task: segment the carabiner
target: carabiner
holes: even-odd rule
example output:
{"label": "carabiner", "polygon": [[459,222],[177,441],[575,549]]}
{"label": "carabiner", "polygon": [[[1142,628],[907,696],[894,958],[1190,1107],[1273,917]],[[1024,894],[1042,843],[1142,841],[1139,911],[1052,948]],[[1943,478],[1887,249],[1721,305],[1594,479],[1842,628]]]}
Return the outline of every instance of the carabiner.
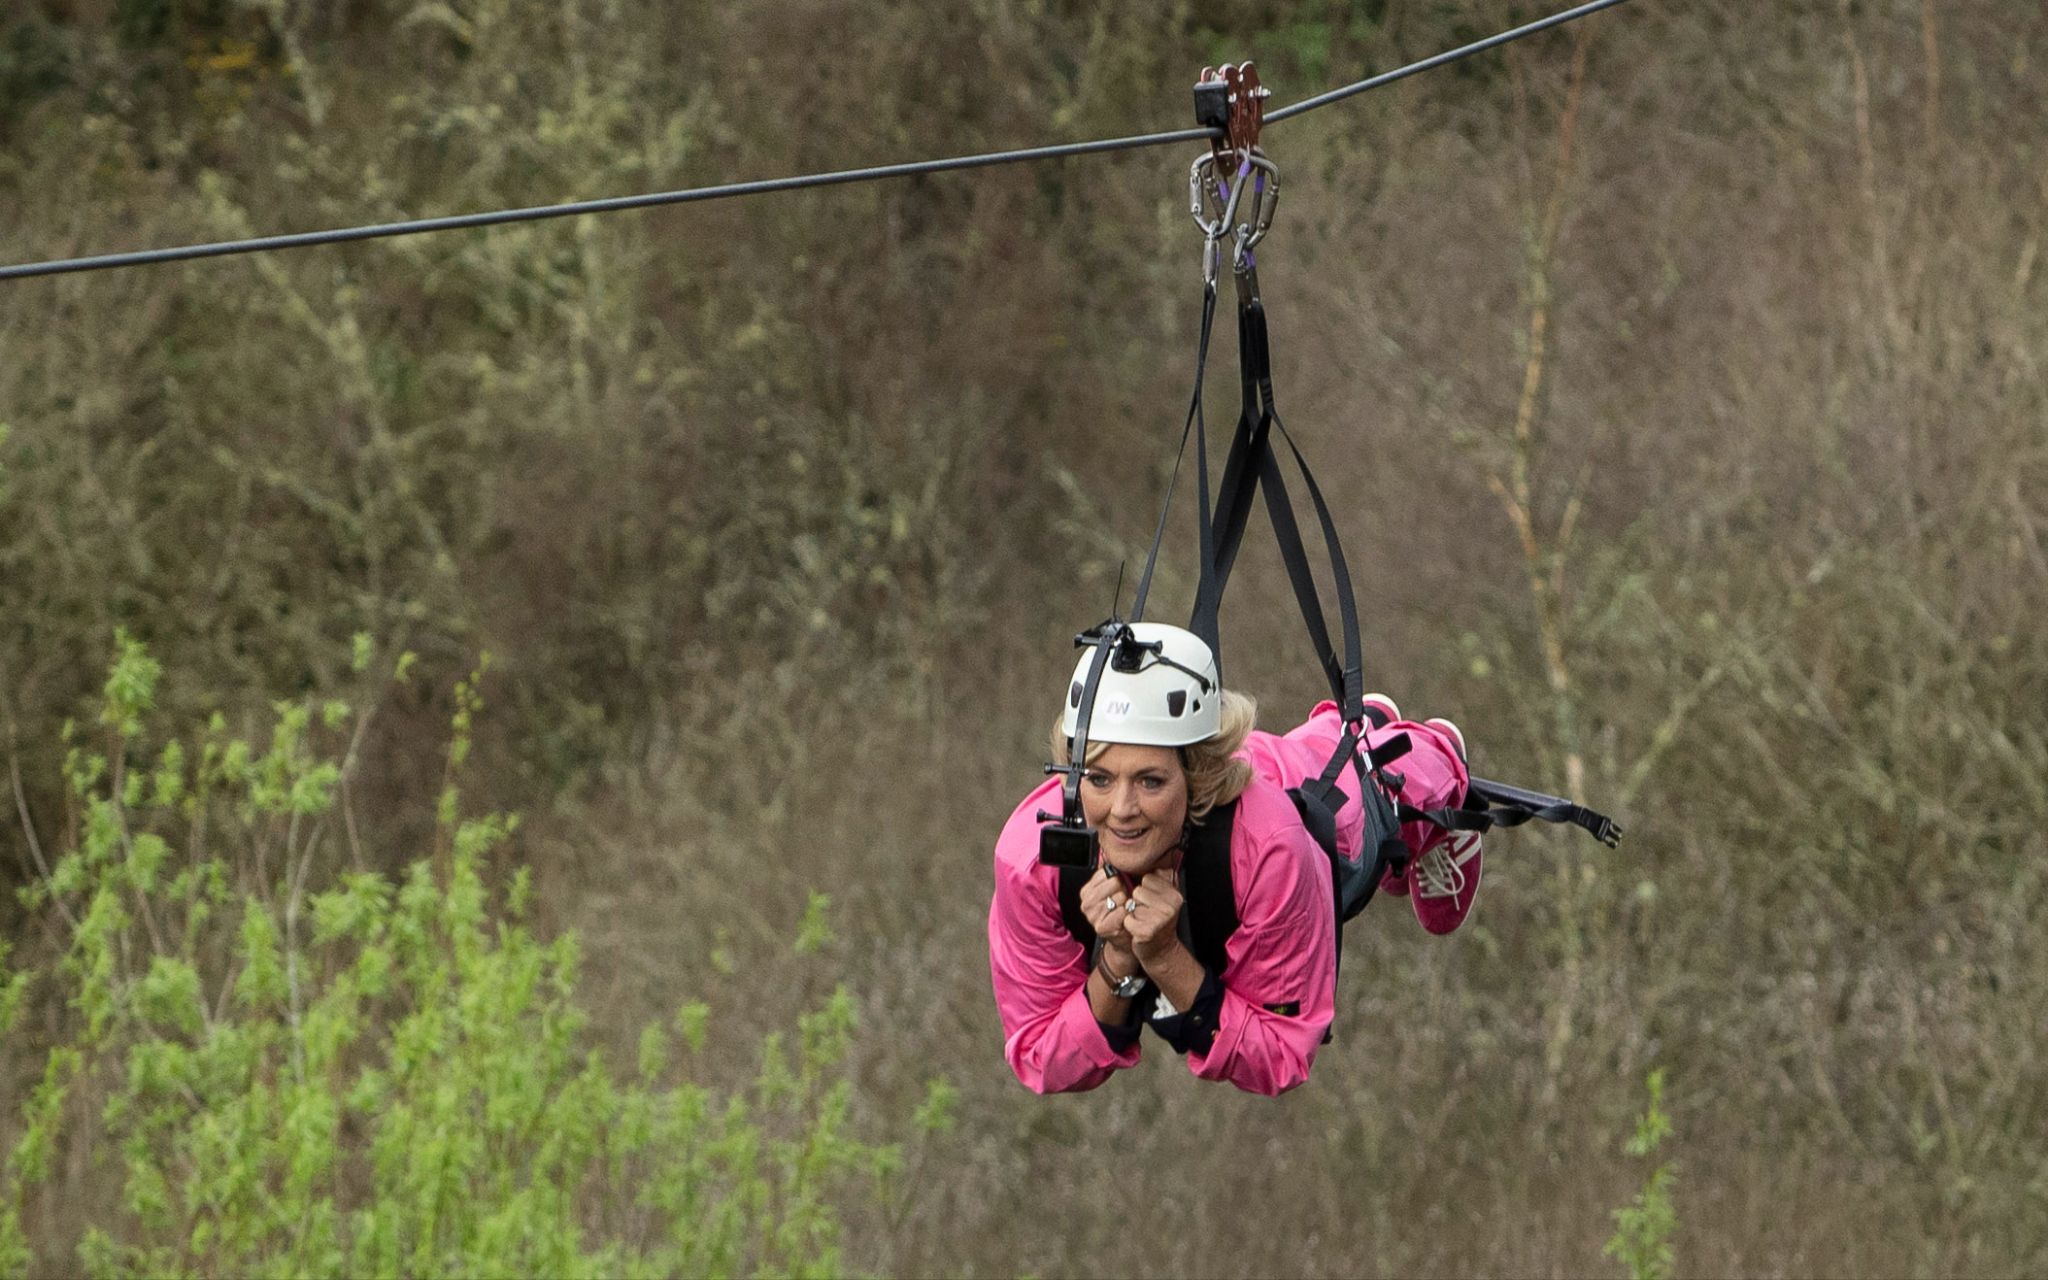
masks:
{"label": "carabiner", "polygon": [[[1232,234],[1243,189],[1241,182],[1227,192],[1216,171],[1217,154],[1207,153],[1197,158],[1191,166],[1189,180],[1191,217],[1204,236],[1203,275],[1205,287],[1213,287],[1220,271],[1221,247],[1223,240]],[[1219,210],[1214,218],[1207,216],[1211,206]]]}
{"label": "carabiner", "polygon": [[[1229,234],[1236,217],[1241,195],[1241,184],[1236,184],[1240,190],[1230,190],[1217,175],[1217,157],[1215,153],[1204,153],[1191,164],[1189,179],[1190,213],[1197,227],[1210,239],[1219,239]],[[1205,215],[1212,205],[1218,212],[1213,220]]]}
{"label": "carabiner", "polygon": [[1242,223],[1233,227],[1237,234],[1237,246],[1233,264],[1244,261],[1250,250],[1262,240],[1270,229],[1279,202],[1280,182],[1277,168],[1260,152],[1254,151],[1244,158],[1238,171],[1237,184],[1239,194],[1248,183],[1252,187],[1253,199],[1250,212]]}

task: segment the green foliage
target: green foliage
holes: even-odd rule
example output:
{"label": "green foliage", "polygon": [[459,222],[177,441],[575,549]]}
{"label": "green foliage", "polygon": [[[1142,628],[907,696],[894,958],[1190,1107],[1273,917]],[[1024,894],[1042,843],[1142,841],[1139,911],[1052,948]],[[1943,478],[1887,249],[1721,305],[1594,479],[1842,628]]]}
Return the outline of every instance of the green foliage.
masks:
{"label": "green foliage", "polygon": [[913,1122],[918,1129],[933,1132],[949,1131],[956,1124],[959,1093],[956,1087],[943,1078],[933,1078],[927,1082],[926,1096],[913,1117]]}
{"label": "green foliage", "polygon": [[799,955],[815,953],[833,940],[833,934],[828,916],[831,901],[828,895],[814,891],[810,895],[804,915],[799,924],[794,950]]}
{"label": "green foliage", "polygon": [[[1675,1176],[1670,1162],[1657,1164],[1631,1204],[1613,1210],[1614,1232],[1603,1248],[1603,1253],[1621,1263],[1631,1280],[1667,1280],[1674,1274],[1675,1260],[1672,1239],[1678,1225],[1672,1191]],[[1648,1102],[1625,1146],[1627,1154],[1640,1159],[1652,1158],[1671,1133],[1671,1123],[1663,1109],[1664,1071],[1660,1068],[1651,1070],[1647,1077]]]}
{"label": "green foliage", "polygon": [[[347,731],[346,717],[316,724],[306,704],[278,703],[267,750],[210,732],[200,761],[165,745],[150,763],[143,735],[158,669],[139,643],[121,635],[104,700],[112,757],[152,783],[132,796],[108,770],[75,771],[76,799],[89,815],[77,846],[63,851],[40,905],[78,918],[55,973],[9,972],[0,947],[0,1030],[13,1021],[32,976],[51,982],[73,1011],[68,1039],[48,1049],[0,1182],[0,1276],[65,1269],[62,1240],[33,1240],[22,1227],[37,1196],[54,1191],[59,1152],[87,1140],[119,1161],[120,1213],[101,1216],[75,1243],[75,1266],[91,1276],[439,1274],[443,1275],[842,1275],[841,1202],[901,1164],[896,1149],[855,1133],[845,1061],[858,1027],[844,987],[797,1020],[794,1057],[783,1033],[768,1034],[754,1080],[728,1092],[692,1079],[659,1022],[643,1029],[635,1074],[619,1076],[592,1042],[577,994],[577,938],[540,939],[492,886],[487,868],[518,827],[509,816],[469,817],[449,798],[444,852],[412,864],[399,884],[376,872],[324,873],[320,832],[334,816],[340,763],[325,756],[321,735]],[[482,664],[458,695],[448,797],[480,699]],[[687,1003],[674,1028],[693,1057],[704,1050],[708,1007]],[[824,898],[814,894],[799,936],[824,938]],[[80,1128],[87,1100],[100,1108],[96,1137]],[[934,1129],[926,1105],[914,1131]]]}
{"label": "green foliage", "polygon": [[140,732],[142,715],[151,709],[161,669],[140,641],[129,635],[124,628],[115,631],[116,656],[103,690],[104,699],[100,722],[126,736]]}
{"label": "green foliage", "polygon": [[32,975],[26,972],[9,972],[5,964],[10,947],[4,940],[0,940],[0,1039],[4,1039],[12,1030],[27,996]]}

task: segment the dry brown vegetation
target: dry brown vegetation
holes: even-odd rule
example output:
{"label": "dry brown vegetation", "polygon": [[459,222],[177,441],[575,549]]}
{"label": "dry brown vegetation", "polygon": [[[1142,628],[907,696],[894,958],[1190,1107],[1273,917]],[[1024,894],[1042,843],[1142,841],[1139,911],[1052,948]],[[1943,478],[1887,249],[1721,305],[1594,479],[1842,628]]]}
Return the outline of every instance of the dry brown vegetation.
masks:
{"label": "dry brown vegetation", "polygon": [[[914,1168],[901,1211],[854,1225],[861,1265],[911,1274],[1587,1274],[1643,1167],[1620,1152],[1648,1068],[1669,1071],[1682,1271],[1706,1274],[2038,1274],[2048,1269],[2047,1065],[2048,404],[2048,12],[2025,0],[1638,1],[1564,32],[1273,129],[1288,194],[1263,260],[1283,408],[1339,507],[1370,608],[1368,678],[1416,711],[1457,717],[1485,775],[1577,790],[1631,828],[1623,853],[1545,830],[1496,839],[1475,925],[1440,943],[1382,902],[1350,929],[1337,1033],[1308,1087],[1274,1104],[1196,1083],[1166,1054],[1091,1096],[1034,1099],[1004,1069],[983,952],[989,841],[1028,785],[1073,631],[1105,614],[1120,562],[1143,554],[1185,392],[1199,283],[1179,153],[1148,152],[787,197],[0,286],[0,733],[35,823],[61,825],[58,723],[87,707],[118,623],[147,638],[196,713],[337,688],[354,631],[421,653],[421,690],[444,688],[486,647],[497,658],[479,743],[497,804],[521,810],[544,917],[586,936],[587,984],[615,1035],[702,994],[738,1043],[808,998],[777,971],[809,887],[834,898],[836,965],[863,1002],[862,1107],[898,1113],[938,1073],[962,1090],[961,1126]],[[0,20],[0,193],[11,260],[683,185],[1178,125],[1195,67],[1252,55],[1284,101],[1534,15],[1498,0],[887,5],[798,0],[756,4],[38,0]],[[436,788],[443,705],[424,692],[378,707],[361,777],[370,858],[396,867],[430,837],[392,814]],[[1234,676],[1279,720],[1317,693],[1276,558],[1254,537],[1225,627]],[[57,1237],[106,1207],[57,1199],[36,1220]],[[31,874],[25,829],[7,824],[5,877]],[[23,1060],[64,1011],[45,1007],[18,1037]],[[1190,595],[1180,556],[1159,617]]]}

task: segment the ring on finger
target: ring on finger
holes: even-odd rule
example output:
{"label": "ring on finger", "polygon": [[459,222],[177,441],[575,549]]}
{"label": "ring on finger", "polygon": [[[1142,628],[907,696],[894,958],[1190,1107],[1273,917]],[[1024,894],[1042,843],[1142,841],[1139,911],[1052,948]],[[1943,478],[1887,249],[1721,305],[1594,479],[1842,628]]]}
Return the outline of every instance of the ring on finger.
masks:
{"label": "ring on finger", "polygon": [[1127,913],[1134,913],[1137,908],[1137,904],[1134,899],[1128,899],[1123,904],[1123,910]]}

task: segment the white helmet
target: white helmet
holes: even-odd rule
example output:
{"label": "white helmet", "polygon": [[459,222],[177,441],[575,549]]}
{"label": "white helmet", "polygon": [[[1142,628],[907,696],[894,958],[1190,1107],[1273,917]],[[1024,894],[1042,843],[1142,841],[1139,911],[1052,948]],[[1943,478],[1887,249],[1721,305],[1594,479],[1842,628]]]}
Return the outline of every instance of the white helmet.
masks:
{"label": "white helmet", "polygon": [[[1118,627],[1115,647],[1101,674],[1089,727],[1089,740],[1096,742],[1176,747],[1201,742],[1219,730],[1222,697],[1218,668],[1211,647],[1191,632],[1171,625],[1140,622]],[[1070,741],[1075,735],[1096,641],[1085,650],[1071,679],[1061,730]]]}

